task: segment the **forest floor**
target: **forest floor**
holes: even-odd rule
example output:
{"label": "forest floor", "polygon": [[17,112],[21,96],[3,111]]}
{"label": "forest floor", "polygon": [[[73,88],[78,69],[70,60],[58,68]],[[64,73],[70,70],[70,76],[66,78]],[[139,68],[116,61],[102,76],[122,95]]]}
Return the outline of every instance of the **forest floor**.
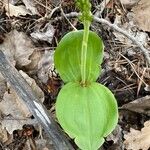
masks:
{"label": "forest floor", "polygon": [[[96,32],[103,40],[105,45],[103,62],[102,67],[102,73],[97,82],[101,83],[108,87],[114,94],[117,100],[119,108],[119,121],[117,126],[113,133],[106,138],[101,150],[150,150],[150,65],[148,62],[148,57],[138,45],[130,39],[131,36],[142,45],[150,54],[150,1],[146,0],[92,0],[92,12],[95,17],[102,18],[125,31],[129,34],[129,37],[125,36],[113,28],[105,24],[94,21],[91,26],[91,30]],[[63,83],[54,67],[53,56],[57,44],[65,34],[75,29],[83,29],[83,26],[77,17],[71,15],[72,12],[78,12],[73,0],[0,0],[0,48],[10,61],[27,81],[43,104],[44,104],[55,120],[55,104],[57,95],[63,84]],[[28,109],[22,102],[10,85],[6,81],[0,73],[0,150],[54,150],[53,145],[39,125]],[[76,147],[74,142],[71,140],[72,145]]]}

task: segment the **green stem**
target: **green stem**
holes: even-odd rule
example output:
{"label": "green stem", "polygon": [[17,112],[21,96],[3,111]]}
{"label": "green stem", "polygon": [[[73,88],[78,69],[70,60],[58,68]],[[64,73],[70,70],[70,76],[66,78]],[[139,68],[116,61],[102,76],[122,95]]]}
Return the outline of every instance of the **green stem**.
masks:
{"label": "green stem", "polygon": [[86,61],[87,57],[86,59],[87,55],[87,48],[89,33],[90,21],[86,20],[84,20],[84,28],[83,39],[82,43],[81,56],[81,75],[82,79],[81,83],[84,87],[86,84]]}

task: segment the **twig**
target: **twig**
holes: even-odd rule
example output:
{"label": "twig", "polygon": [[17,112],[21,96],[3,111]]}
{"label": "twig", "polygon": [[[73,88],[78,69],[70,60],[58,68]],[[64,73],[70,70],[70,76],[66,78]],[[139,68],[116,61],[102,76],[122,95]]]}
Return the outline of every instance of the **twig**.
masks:
{"label": "twig", "polygon": [[[64,15],[68,18],[71,18],[78,17],[80,14],[76,12],[72,12],[68,14],[66,14]],[[63,19],[62,15],[61,17],[58,17],[54,18],[53,22],[58,21]]]}
{"label": "twig", "polygon": [[14,89],[18,95],[23,101],[27,106],[36,119],[37,119],[44,129],[51,140],[53,141],[54,147],[57,150],[74,150],[71,145],[63,134],[59,129],[57,125],[48,112],[44,106],[33,93],[31,88],[25,80],[15,68],[15,67],[11,65],[11,64],[6,58],[3,52],[0,49],[0,71],[2,74]]}
{"label": "twig", "polygon": [[128,38],[129,39],[140,48],[145,57],[147,61],[149,66],[150,66],[150,58],[148,50],[145,48],[144,47],[135,37],[131,35],[126,31],[120,28],[116,25],[111,23],[108,21],[104,19],[100,18],[94,16],[94,21],[96,21],[96,22],[104,24],[110,27],[116,31],[122,34]]}
{"label": "twig", "polygon": [[[146,49],[140,42],[141,41],[138,41],[135,37],[131,35],[126,31],[123,29],[122,29],[116,25],[111,23],[108,21],[102,18],[99,18],[95,16],[93,16],[93,20],[96,22],[104,24],[108,26],[116,31],[120,33],[129,39],[136,45],[141,49],[141,51],[145,57],[149,66],[150,66],[150,57],[149,50]],[[73,12],[65,15],[67,16],[65,17],[69,17],[70,18],[79,16],[79,13]],[[55,21],[58,20],[62,19],[62,17],[57,17],[55,20]]]}
{"label": "twig", "polygon": [[59,9],[60,9],[60,6],[57,7],[54,8],[54,10],[53,8],[50,14],[45,18],[47,19],[51,19],[52,15]]}
{"label": "twig", "polygon": [[60,8],[61,12],[63,16],[71,26],[75,31],[77,30],[74,26],[69,20],[61,7]]}

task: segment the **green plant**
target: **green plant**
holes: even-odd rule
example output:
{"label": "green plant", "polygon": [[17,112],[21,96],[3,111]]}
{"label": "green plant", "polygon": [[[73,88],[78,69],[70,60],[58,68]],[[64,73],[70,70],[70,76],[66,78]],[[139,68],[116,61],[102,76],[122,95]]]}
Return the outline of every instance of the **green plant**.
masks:
{"label": "green plant", "polygon": [[110,90],[104,86],[95,82],[100,73],[100,66],[102,62],[103,56],[103,43],[99,36],[95,33],[89,30],[90,25],[92,20],[92,15],[90,11],[91,5],[88,0],[77,0],[77,4],[81,12],[80,19],[84,25],[84,30],[73,31],[64,36],[59,43],[56,49],[54,58],[55,66],[61,77],[64,82],[66,83],[60,91],[56,103],[56,115],[60,124],[64,130],[70,137],[75,139],[75,142],[81,150],[96,150],[102,145],[104,141],[104,137],[110,134],[115,127],[117,123],[118,117],[118,112],[116,100]]}

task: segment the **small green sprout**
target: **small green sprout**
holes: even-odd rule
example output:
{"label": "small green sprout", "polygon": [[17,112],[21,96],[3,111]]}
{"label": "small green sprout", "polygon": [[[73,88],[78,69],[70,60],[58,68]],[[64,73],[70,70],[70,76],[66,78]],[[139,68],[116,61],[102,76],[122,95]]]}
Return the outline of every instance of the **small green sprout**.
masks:
{"label": "small green sprout", "polygon": [[103,56],[103,52],[104,48],[103,43],[100,37],[95,33],[89,30],[90,25],[92,20],[91,7],[91,3],[87,0],[77,0],[77,5],[81,11],[80,19],[84,25],[84,30],[73,31],[67,34],[62,38],[57,47],[55,53],[54,60],[55,66],[65,84],[59,93],[56,103],[56,115],[60,124],[64,130],[70,137],[74,139],[79,148],[83,150],[97,150],[104,142],[104,137],[108,136],[116,126],[118,119],[118,110],[117,103],[114,96],[108,88],[96,82],[96,80],[100,74],[101,70],[100,66],[102,62]]}

